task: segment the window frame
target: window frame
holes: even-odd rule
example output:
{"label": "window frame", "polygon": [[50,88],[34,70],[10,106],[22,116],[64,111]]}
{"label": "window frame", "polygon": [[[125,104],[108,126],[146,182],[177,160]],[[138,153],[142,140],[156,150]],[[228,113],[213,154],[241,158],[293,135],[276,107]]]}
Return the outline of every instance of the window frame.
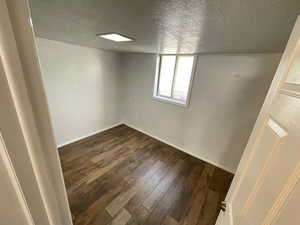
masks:
{"label": "window frame", "polygon": [[[157,54],[156,65],[155,79],[154,84],[153,99],[160,101],[169,103],[184,107],[188,107],[190,103],[190,99],[192,90],[194,76],[196,71],[197,61],[198,54],[160,54],[158,56]],[[193,56],[194,58],[192,69],[188,91],[186,101],[182,101],[178,99],[172,97],[173,95],[175,79],[176,79],[176,73],[178,58],[181,56]],[[173,77],[172,82],[171,97],[165,96],[159,94],[159,88],[160,72],[161,68],[162,56],[175,56],[175,65]]]}

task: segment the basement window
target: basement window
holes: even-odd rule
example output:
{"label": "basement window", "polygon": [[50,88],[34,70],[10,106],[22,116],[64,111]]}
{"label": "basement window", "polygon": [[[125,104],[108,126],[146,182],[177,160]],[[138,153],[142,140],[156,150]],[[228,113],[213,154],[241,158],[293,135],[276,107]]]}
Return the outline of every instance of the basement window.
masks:
{"label": "basement window", "polygon": [[193,77],[195,71],[196,59],[196,55],[159,55],[157,61],[157,65],[153,97],[158,100],[165,101],[183,106],[188,106],[190,96]]}

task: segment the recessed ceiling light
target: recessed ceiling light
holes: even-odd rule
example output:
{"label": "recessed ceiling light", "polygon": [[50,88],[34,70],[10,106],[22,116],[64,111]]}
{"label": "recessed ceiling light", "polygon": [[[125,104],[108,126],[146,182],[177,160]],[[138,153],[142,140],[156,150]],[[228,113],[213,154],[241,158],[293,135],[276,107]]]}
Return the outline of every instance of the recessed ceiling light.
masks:
{"label": "recessed ceiling light", "polygon": [[102,38],[118,42],[124,42],[133,41],[133,39],[117,33],[108,33],[106,34],[97,34],[97,36]]}

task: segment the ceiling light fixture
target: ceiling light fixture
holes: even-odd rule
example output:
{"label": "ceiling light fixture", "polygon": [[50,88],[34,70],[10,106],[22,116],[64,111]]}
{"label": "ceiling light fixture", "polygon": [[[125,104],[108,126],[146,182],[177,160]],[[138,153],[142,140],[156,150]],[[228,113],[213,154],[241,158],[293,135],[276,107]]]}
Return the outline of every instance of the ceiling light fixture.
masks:
{"label": "ceiling light fixture", "polygon": [[121,34],[115,33],[107,33],[105,34],[99,34],[95,35],[98,36],[98,37],[106,39],[117,42],[126,42],[133,41],[134,39],[127,37]]}

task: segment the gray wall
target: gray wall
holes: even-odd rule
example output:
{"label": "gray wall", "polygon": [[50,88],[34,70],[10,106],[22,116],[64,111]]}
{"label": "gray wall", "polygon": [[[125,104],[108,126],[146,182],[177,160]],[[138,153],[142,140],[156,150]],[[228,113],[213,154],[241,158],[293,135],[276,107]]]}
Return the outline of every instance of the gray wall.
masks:
{"label": "gray wall", "polygon": [[46,91],[55,135],[57,144],[61,145],[92,134],[121,122],[120,117],[121,88],[120,69],[120,54],[108,51],[104,51],[96,49],[83,47],[66,43],[37,38],[38,50],[42,67],[43,78]]}
{"label": "gray wall", "polygon": [[124,113],[123,122],[175,146],[195,156],[215,164],[230,171],[235,171],[269,86],[280,58],[279,54],[220,55],[202,55],[198,56],[197,71],[194,78],[190,106],[186,108],[168,103],[160,102],[152,98],[154,81],[156,56],[151,54],[128,54],[122,55],[123,76],[125,87],[125,100],[123,106]]}

